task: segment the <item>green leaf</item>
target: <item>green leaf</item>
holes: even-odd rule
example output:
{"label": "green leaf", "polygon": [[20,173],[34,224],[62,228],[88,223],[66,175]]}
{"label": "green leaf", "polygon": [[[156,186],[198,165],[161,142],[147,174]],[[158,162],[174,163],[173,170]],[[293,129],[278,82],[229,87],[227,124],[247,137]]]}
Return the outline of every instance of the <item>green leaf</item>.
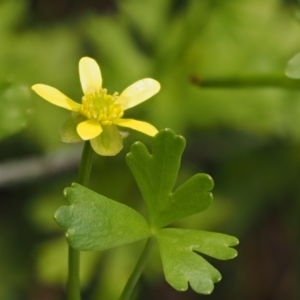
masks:
{"label": "green leaf", "polygon": [[290,59],[287,65],[286,72],[285,72],[286,74],[289,78],[298,79],[300,78],[300,52],[295,55],[295,56]]}
{"label": "green leaf", "polygon": [[66,235],[69,244],[75,249],[85,251],[102,250],[125,244],[146,238],[150,235],[149,226],[143,217],[134,210],[127,206],[107,198],[92,191],[74,182],[71,187],[65,189],[64,194],[70,205],[60,207],[55,214],[55,219],[61,227],[68,229]]}
{"label": "green leaf", "polygon": [[177,135],[169,129],[165,129],[158,133],[153,139],[152,156],[148,151],[145,145],[139,142],[132,145],[131,152],[127,155],[126,159],[138,185],[147,206],[150,224],[155,227],[160,228],[169,224],[179,219],[202,211],[208,207],[212,201],[212,195],[209,191],[213,188],[213,181],[211,177],[205,174],[196,174],[179,187],[175,192],[172,192],[180,165],[181,160],[181,156],[185,146],[185,141],[183,137]]}
{"label": "green leaf", "polygon": [[4,89],[0,88],[0,140],[5,138],[22,130],[26,127],[30,110],[30,105],[29,98],[30,92],[28,87],[23,85],[17,84],[14,84],[7,86],[4,85]]}
{"label": "green leaf", "polygon": [[237,256],[237,250],[228,247],[234,246],[238,244],[238,240],[234,237],[222,234],[202,231],[168,228],[159,230],[156,237],[157,237],[165,275],[167,282],[174,288],[180,291],[184,291],[188,289],[188,282],[192,289],[198,293],[205,294],[210,294],[213,290],[215,283],[221,280],[221,274],[202,257],[196,251],[222,260],[231,259]]}

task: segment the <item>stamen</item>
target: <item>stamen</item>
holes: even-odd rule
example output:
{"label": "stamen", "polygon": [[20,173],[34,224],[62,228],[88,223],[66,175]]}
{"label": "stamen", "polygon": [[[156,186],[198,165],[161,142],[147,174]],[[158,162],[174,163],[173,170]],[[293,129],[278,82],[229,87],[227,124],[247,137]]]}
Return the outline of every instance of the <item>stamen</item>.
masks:
{"label": "stamen", "polygon": [[105,120],[101,122],[101,124],[106,125],[112,125],[112,122],[108,120]]}
{"label": "stamen", "polygon": [[113,114],[118,115],[119,111],[120,113],[120,108],[119,107],[115,107],[113,110]]}
{"label": "stamen", "polygon": [[80,107],[80,111],[82,115],[89,119],[95,119],[99,121],[103,125],[107,126],[112,125],[113,121],[114,120],[123,116],[123,112],[122,108],[120,104],[114,104],[118,97],[118,93],[116,92],[112,95],[107,95],[107,89],[103,89],[98,92],[89,94],[82,97],[82,104]]}

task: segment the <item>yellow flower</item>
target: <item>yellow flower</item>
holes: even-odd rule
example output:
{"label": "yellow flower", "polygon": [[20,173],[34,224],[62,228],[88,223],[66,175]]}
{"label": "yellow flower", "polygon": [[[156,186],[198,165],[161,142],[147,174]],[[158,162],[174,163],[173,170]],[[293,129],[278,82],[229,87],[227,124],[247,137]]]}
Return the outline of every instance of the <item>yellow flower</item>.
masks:
{"label": "yellow flower", "polygon": [[120,94],[116,93],[112,95],[107,94],[107,90],[102,88],[102,78],[99,66],[96,61],[88,57],[82,57],[79,63],[79,72],[81,84],[84,95],[80,104],[72,100],[58,90],[50,86],[42,84],[33,85],[32,88],[38,95],[53,104],[64,108],[73,112],[71,118],[66,121],[62,126],[60,132],[60,137],[62,141],[72,143],[90,139],[91,145],[95,152],[101,155],[108,156],[116,155],[123,148],[122,135],[117,128],[117,126],[130,128],[141,132],[150,136],[154,136],[157,132],[156,128],[148,123],[131,119],[122,119],[124,111],[141,103],[156,94],[160,89],[160,85],[156,80],[149,78],[140,80],[131,85]]}

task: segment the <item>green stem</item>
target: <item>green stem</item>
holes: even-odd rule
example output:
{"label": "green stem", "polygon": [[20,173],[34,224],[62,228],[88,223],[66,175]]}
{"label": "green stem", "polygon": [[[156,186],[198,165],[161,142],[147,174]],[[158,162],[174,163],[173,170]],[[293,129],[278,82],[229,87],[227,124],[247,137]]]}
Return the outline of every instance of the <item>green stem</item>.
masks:
{"label": "green stem", "polygon": [[221,78],[203,78],[196,76],[191,77],[191,82],[200,87],[205,88],[235,88],[233,89],[240,88],[270,88],[270,87],[274,88],[295,89],[299,89],[300,85],[298,80],[291,79],[287,77],[282,74],[264,74],[260,75],[252,75],[235,77]]}
{"label": "green stem", "polygon": [[69,269],[67,289],[67,299],[70,300],[80,300],[80,280],[79,276],[80,266],[80,251],[76,250],[70,246],[69,245],[68,259],[68,263]]}
{"label": "green stem", "polygon": [[147,262],[150,256],[152,248],[154,244],[154,240],[153,238],[149,238],[146,243],[143,251],[131,275],[124,289],[120,298],[120,300],[129,300],[132,294],[138,280],[141,274],[144,269]]}
{"label": "green stem", "polygon": [[[67,293],[67,300],[80,300],[80,280],[79,276],[80,264],[80,251],[76,250],[69,246],[68,266],[69,266],[68,272],[69,272],[68,276]],[[89,141],[86,141],[84,145],[79,168],[77,182],[83,186],[87,186],[89,181],[91,171],[92,163],[93,150],[92,149]]]}
{"label": "green stem", "polygon": [[92,149],[89,141],[86,141],[84,145],[83,151],[82,153],[81,160],[78,173],[77,182],[78,183],[84,186],[87,186],[89,182],[92,165],[93,149]]}

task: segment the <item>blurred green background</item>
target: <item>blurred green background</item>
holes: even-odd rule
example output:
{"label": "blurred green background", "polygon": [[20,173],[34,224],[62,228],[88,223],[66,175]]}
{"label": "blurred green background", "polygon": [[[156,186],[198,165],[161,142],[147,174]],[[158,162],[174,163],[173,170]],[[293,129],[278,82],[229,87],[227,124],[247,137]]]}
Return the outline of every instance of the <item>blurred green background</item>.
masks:
{"label": "blurred green background", "polygon": [[[227,262],[210,260],[223,273],[223,280],[215,286],[215,291],[209,296],[199,295],[190,290],[184,293],[174,291],[164,280],[158,252],[154,252],[137,289],[135,299],[154,299],[179,300],[192,299],[295,300],[300,298],[300,189],[300,88],[266,87],[199,87],[190,80],[196,75],[200,81],[233,78],[250,78],[278,75],[283,76],[287,61],[300,50],[300,0],[121,0],[117,1],[75,0],[0,0],[0,206],[0,300],[26,299],[59,300],[65,298],[66,263],[67,246],[62,231],[53,220],[53,214],[58,207],[65,204],[61,190],[75,180],[82,145],[67,145],[59,141],[57,132],[69,113],[42,100],[29,89],[32,84],[42,83],[54,86],[79,102],[82,95],[79,81],[78,62],[82,56],[94,57],[100,64],[105,86],[111,93],[122,90],[135,81],[145,77],[152,77],[161,82],[162,88],[159,94],[142,105],[127,112],[126,117],[133,117],[150,122],[160,129],[168,127],[187,138],[187,146],[183,156],[179,183],[195,173],[204,172],[209,174],[215,179],[214,204],[205,212],[185,219],[176,224],[184,227],[217,231],[237,236],[240,241],[238,258]],[[82,277],[83,299],[117,300],[143,246],[143,241],[99,253],[82,253]],[[151,139],[135,132],[124,140],[124,150],[114,158],[96,157],[90,187],[100,193],[143,212],[141,197],[123,158],[133,142],[139,139],[150,146]]]}

